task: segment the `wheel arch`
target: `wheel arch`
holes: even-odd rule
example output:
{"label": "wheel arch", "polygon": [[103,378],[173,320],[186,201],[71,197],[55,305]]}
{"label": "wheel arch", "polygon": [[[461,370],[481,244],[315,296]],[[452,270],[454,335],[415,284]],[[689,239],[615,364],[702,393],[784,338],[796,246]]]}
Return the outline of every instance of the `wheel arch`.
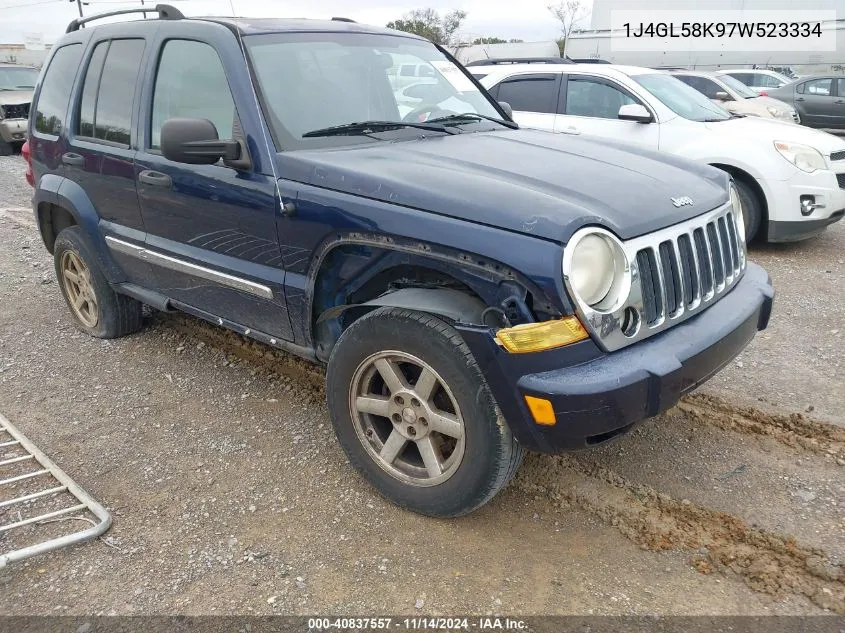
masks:
{"label": "wheel arch", "polygon": [[319,359],[327,360],[335,343],[345,329],[360,317],[380,307],[398,307],[428,313],[452,322],[491,326],[540,320],[547,312],[556,313],[529,282],[500,263],[467,254],[443,251],[428,245],[409,247],[396,243],[387,244],[382,240],[341,240],[326,248],[312,270],[308,305],[304,316],[308,319],[308,335]]}
{"label": "wheel arch", "polygon": [[728,164],[715,162],[709,164],[712,166],[722,170],[730,174],[732,178],[740,181],[749,186],[758,198],[761,206],[761,217],[760,230],[765,233],[769,215],[767,198],[765,192],[755,177],[747,171],[739,167]]}

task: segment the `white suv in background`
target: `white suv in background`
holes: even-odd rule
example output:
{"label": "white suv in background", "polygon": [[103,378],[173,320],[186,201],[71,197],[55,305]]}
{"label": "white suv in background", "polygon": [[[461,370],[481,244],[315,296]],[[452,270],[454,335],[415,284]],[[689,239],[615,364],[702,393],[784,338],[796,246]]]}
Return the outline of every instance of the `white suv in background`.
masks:
{"label": "white suv in background", "polygon": [[562,133],[591,135],[652,148],[718,167],[732,174],[741,197],[748,240],[757,235],[768,241],[794,241],[813,236],[845,215],[845,141],[833,135],[785,122],[761,118],[736,116],[664,71],[613,65],[516,65],[494,69],[470,68],[488,74],[480,81],[498,101],[510,104],[516,121],[523,126]]}

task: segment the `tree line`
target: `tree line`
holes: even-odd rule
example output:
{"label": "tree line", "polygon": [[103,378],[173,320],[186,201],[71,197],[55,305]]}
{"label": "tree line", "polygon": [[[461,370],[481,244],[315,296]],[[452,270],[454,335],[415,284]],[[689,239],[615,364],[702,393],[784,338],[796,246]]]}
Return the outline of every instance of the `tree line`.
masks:
{"label": "tree line", "polygon": [[[441,16],[436,10],[428,8],[409,11],[399,19],[389,22],[386,27],[422,36],[435,43],[446,46],[459,43],[456,37],[468,13],[462,10],[450,11]],[[556,4],[552,4],[547,7],[554,18],[560,22],[561,37],[557,40],[561,55],[564,56],[566,51],[566,41],[577,23],[587,15],[587,9],[581,0],[562,0]],[[493,36],[475,38],[471,44],[495,44],[524,42],[520,39],[505,39]]]}

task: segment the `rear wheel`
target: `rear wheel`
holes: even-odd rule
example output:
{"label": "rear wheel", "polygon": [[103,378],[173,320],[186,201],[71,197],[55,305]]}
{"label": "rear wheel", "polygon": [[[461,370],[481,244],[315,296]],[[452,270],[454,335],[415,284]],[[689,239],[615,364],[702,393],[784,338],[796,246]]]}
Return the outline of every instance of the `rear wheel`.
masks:
{"label": "rear wheel", "polygon": [[86,243],[78,226],[71,226],[61,231],[55,240],[54,259],[56,273],[61,289],[77,327],[92,336],[100,338],[115,338],[132,333],[140,329],[142,320],[142,304],[136,300],[117,293],[111,287],[103,273],[98,259]]}
{"label": "rear wheel", "polygon": [[404,507],[429,516],[450,517],[466,514],[486,503],[511,479],[523,458],[525,450],[514,441],[471,354],[459,334],[451,326],[432,316],[403,309],[381,308],[359,319],[346,330],[332,351],[327,376],[327,398],[336,434],[352,465],[386,497]]}

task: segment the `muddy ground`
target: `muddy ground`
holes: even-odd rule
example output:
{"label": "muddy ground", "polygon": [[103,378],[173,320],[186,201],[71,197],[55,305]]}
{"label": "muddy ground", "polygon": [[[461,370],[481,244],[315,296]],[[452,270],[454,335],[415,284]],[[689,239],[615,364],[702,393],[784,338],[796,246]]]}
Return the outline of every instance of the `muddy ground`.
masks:
{"label": "muddy ground", "polygon": [[[118,341],[95,341],[74,330],[30,214],[21,157],[0,158],[0,411],[114,514],[114,524],[103,539],[0,569],[0,614],[312,614],[796,614],[845,613],[845,315],[845,225],[837,225],[818,238],[801,244],[752,248],[751,258],[768,268],[778,292],[773,322],[732,365],[669,413],[640,425],[631,435],[591,452],[557,457],[529,455],[516,480],[489,505],[467,518],[449,521],[422,518],[389,505],[351,470],[333,436],[324,403],[321,371],[185,316],[151,314],[142,332]],[[88,526],[71,520],[42,528],[68,531]]]}

